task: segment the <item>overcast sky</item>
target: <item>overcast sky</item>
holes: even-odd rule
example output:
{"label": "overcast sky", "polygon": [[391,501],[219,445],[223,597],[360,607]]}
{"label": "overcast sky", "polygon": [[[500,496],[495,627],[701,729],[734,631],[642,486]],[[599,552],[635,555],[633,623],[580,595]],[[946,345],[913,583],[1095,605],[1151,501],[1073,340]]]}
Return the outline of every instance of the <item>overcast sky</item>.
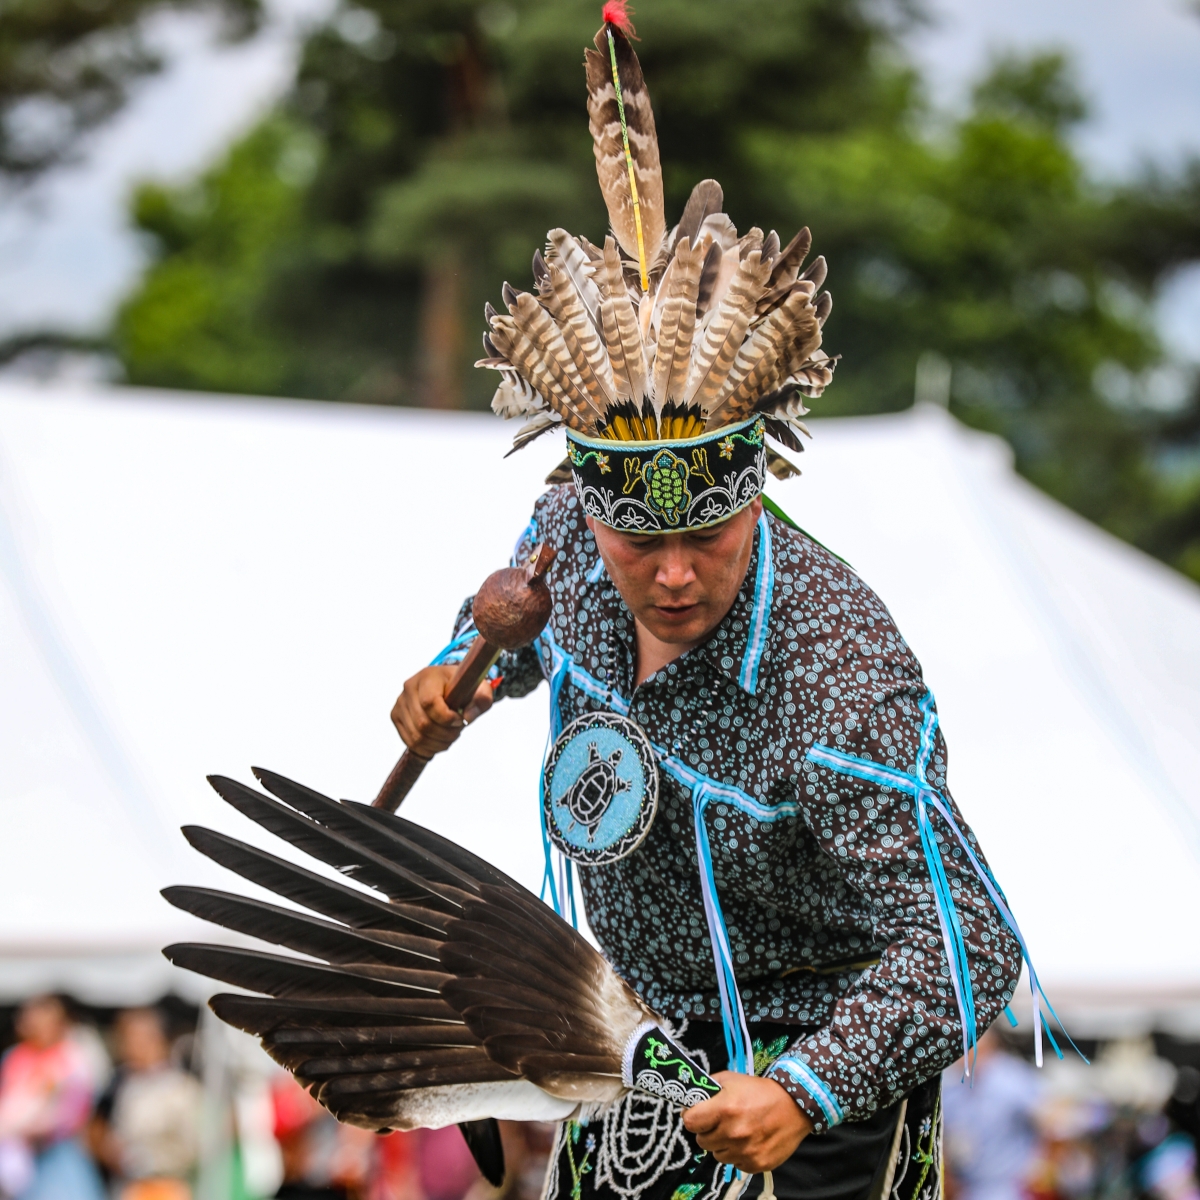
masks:
{"label": "overcast sky", "polygon": [[[333,5],[334,0],[272,0],[273,18],[264,33],[246,46],[214,46],[210,26],[202,17],[164,17],[155,29],[175,64],[167,73],[144,84],[127,112],[91,141],[86,162],[56,174],[19,203],[0,207],[0,334],[48,326],[100,331],[116,302],[137,277],[142,251],[126,224],[126,205],[132,182],[145,177],[180,178],[203,167],[284,90],[292,72],[300,30]],[[1125,173],[1147,158],[1172,163],[1185,151],[1200,151],[1200,6],[1185,0],[929,0],[935,23],[913,38],[912,49],[927,71],[938,103],[960,105],[972,80],[993,52],[1009,48],[1062,47],[1074,55],[1095,116],[1080,136],[1080,147],[1097,168],[1110,176]],[[1164,305],[1164,331],[1181,352],[1200,362],[1200,272],[1198,268],[1176,284]]]}

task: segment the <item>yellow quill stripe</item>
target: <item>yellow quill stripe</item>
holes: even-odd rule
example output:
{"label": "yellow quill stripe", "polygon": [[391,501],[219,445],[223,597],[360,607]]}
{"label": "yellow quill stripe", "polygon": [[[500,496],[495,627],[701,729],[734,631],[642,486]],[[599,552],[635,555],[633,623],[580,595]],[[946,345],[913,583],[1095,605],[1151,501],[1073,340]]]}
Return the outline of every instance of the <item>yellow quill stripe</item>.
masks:
{"label": "yellow quill stripe", "polygon": [[656,441],[661,440],[682,440],[698,436],[705,432],[705,422],[694,414],[677,415],[661,420],[652,414],[631,417],[623,414],[612,416],[598,437],[618,442]]}
{"label": "yellow quill stripe", "polygon": [[621,83],[618,70],[614,37],[610,27],[607,31],[610,51],[610,57],[622,133],[624,151],[627,163],[637,240],[641,283],[643,294],[649,290],[649,282],[639,201],[636,182],[634,165],[629,143]]}

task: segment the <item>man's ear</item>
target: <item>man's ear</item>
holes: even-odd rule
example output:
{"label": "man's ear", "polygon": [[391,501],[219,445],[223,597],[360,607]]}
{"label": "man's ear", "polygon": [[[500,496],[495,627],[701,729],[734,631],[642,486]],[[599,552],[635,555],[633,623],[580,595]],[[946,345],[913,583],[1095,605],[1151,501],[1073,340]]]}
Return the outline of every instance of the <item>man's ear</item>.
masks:
{"label": "man's ear", "polygon": [[760,496],[754,499],[749,507],[754,516],[756,522],[761,517],[763,510],[763,504]]}
{"label": "man's ear", "polygon": [[594,519],[588,514],[585,518],[585,523],[589,531],[594,534]]}

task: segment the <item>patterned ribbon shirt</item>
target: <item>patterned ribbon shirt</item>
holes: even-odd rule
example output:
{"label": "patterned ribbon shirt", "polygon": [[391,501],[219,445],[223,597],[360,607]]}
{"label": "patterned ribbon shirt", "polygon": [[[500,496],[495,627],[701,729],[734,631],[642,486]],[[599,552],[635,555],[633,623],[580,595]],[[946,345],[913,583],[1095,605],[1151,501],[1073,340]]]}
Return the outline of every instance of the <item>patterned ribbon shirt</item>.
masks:
{"label": "patterned ribbon shirt", "polygon": [[[557,689],[555,730],[588,711],[617,711],[639,723],[660,753],[660,807],[647,837],[633,853],[614,864],[577,869],[588,922],[610,962],[650,1006],[672,1019],[721,1019],[721,999],[702,893],[696,822],[702,825],[741,1006],[751,1034],[759,1021],[804,1027],[768,1073],[796,1099],[819,1131],[890,1105],[962,1055],[960,1008],[973,1008],[974,1028],[984,1030],[1013,997],[1022,957],[966,848],[983,864],[982,853],[946,790],[946,750],[920,667],[878,597],[841,561],[797,531],[765,513],[759,522],[747,575],[733,607],[708,640],[635,687],[636,634],[633,616],[608,577],[570,483],[544,494],[516,550],[520,561],[543,539],[559,552],[548,579],[554,606],[546,632],[533,647],[501,657],[498,697],[526,695],[546,677]],[[942,860],[941,894],[952,897],[960,970],[971,982],[960,1004],[925,848],[914,794],[836,769],[835,755],[848,755],[911,775],[918,766],[964,837],[926,823],[926,840]],[[469,601],[460,614],[455,639],[471,632]],[[814,747],[835,752],[815,762]]]}

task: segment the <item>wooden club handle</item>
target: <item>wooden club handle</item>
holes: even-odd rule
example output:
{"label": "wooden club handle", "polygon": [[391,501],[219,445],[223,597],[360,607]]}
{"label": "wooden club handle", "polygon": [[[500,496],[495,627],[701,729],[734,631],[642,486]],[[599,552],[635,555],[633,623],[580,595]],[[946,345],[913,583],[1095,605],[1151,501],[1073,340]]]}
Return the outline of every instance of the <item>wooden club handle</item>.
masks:
{"label": "wooden club handle", "polygon": [[[502,651],[479,636],[472,644],[466,656],[461,662],[446,694],[446,702],[451,709],[461,712],[468,706],[480,684]],[[372,806],[394,813],[431,759],[406,750],[386,779]]]}

